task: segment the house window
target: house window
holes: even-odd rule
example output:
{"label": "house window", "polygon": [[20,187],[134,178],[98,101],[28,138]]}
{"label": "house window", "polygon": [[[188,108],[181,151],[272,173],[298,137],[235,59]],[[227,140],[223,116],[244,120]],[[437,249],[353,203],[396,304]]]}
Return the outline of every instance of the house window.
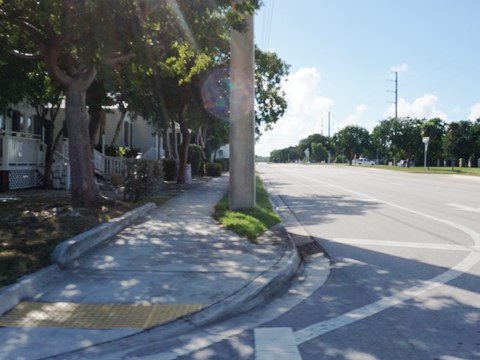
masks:
{"label": "house window", "polygon": [[21,119],[22,117],[20,112],[16,110],[12,112],[12,132],[20,132],[21,130]]}
{"label": "house window", "polygon": [[19,132],[25,132],[26,124],[25,120],[25,116],[24,115],[20,113],[19,118]]}
{"label": "house window", "polygon": [[28,133],[33,133],[33,116],[28,116],[27,118],[26,116],[25,127],[25,132]]}

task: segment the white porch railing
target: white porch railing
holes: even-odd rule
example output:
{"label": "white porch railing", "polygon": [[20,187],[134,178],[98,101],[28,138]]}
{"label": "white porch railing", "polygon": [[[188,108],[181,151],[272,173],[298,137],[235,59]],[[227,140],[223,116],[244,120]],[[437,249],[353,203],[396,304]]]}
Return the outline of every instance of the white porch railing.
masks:
{"label": "white porch railing", "polygon": [[31,134],[27,134],[18,132],[5,132],[0,138],[0,142],[1,146],[0,151],[0,170],[14,170],[42,166],[44,165],[44,159],[42,145],[40,138]]}
{"label": "white porch railing", "polygon": [[[9,176],[16,179],[15,176],[23,179],[27,177],[25,172],[28,171],[28,177],[33,179],[36,172],[43,173],[43,167],[45,164],[45,144],[42,144],[41,139],[35,135],[16,132],[4,132],[0,134],[0,171],[9,171]],[[58,144],[54,154],[54,162],[52,168],[52,174],[54,185],[69,190],[71,183],[71,178],[68,139],[65,139]],[[111,177],[111,175],[123,175],[125,171],[125,158],[105,156],[101,152],[94,150],[94,160],[95,172],[103,177]],[[11,182],[19,183],[18,185],[11,188],[22,188],[38,186],[39,184],[32,180],[27,184],[21,185],[17,180]]]}
{"label": "white porch railing", "polygon": [[[53,169],[52,167],[53,175],[53,182],[54,187],[62,187],[69,191],[71,184],[71,179],[70,164],[68,154],[68,143],[65,151],[65,148],[55,151]],[[65,153],[66,150],[67,156]],[[58,180],[58,184],[56,183]]]}
{"label": "white porch railing", "polygon": [[125,166],[126,158],[116,157],[104,156],[105,160],[104,163],[105,165],[104,170],[104,174],[107,175],[123,175],[125,170]]}
{"label": "white porch railing", "polygon": [[104,176],[119,175],[123,175],[125,168],[125,164],[126,158],[107,156],[96,150],[94,150],[94,160],[95,170],[99,175]]}

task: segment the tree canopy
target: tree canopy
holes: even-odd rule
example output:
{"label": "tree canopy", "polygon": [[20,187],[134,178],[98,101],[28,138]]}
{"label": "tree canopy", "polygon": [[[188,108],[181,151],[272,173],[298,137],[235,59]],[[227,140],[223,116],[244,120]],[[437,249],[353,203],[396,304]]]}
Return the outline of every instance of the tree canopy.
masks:
{"label": "tree canopy", "polygon": [[368,131],[364,128],[354,125],[350,125],[337,132],[333,137],[333,142],[336,149],[339,154],[344,154],[348,159],[350,164],[352,164],[352,160],[356,157],[360,157],[364,153],[369,151],[370,143],[370,135]]}
{"label": "tree canopy", "polygon": [[[350,162],[355,157],[361,156],[379,159],[380,164],[392,163],[401,159],[407,162],[406,166],[410,166],[414,161],[416,165],[424,165],[424,146],[422,142],[423,137],[429,137],[428,164],[442,165],[447,164],[459,164],[459,159],[463,159],[464,166],[478,166],[478,159],[480,159],[480,118],[473,122],[466,120],[448,123],[438,118],[428,119],[402,118],[396,119],[391,118],[380,121],[370,134],[367,130],[358,126],[347,126],[339,131],[330,139],[317,134],[313,134],[301,140],[297,146],[272,151],[270,155],[270,161],[281,162],[304,160],[303,151],[308,147],[315,153],[315,140],[324,145],[331,144],[332,157],[341,158],[344,154]],[[287,159],[286,154],[299,154],[298,158],[289,155]]]}
{"label": "tree canopy", "polygon": [[[98,86],[113,95],[119,104],[128,103],[132,111],[143,116],[159,128],[166,127],[168,115],[184,113],[190,106],[193,98],[184,102],[182,111],[177,111],[175,103],[167,106],[165,81],[173,81],[177,83],[176,93],[188,94],[197,79],[208,70],[225,64],[228,57],[229,32],[232,27],[240,30],[245,29],[244,12],[251,13],[261,5],[259,0],[246,0],[233,3],[229,0],[208,1],[190,0],[155,2],[136,0],[75,1],[71,0],[40,0],[35,2],[20,0],[12,2],[0,0],[0,43],[6,54],[12,54],[21,58],[40,62],[52,81],[63,89],[65,95],[67,128],[70,136],[69,142],[72,177],[72,205],[77,206],[89,206],[97,204],[101,200],[98,188],[94,180],[88,115],[86,109],[86,92],[96,78]],[[276,97],[272,103],[276,101],[281,105],[271,107],[265,113],[271,116],[260,121],[271,122],[285,107],[281,98]],[[4,103],[19,100],[11,96],[0,98]],[[270,93],[266,98],[273,97],[276,93]],[[272,78],[276,81],[275,75],[271,75],[266,81]],[[180,100],[186,100],[189,96],[182,96]],[[279,71],[286,67],[282,64]]]}

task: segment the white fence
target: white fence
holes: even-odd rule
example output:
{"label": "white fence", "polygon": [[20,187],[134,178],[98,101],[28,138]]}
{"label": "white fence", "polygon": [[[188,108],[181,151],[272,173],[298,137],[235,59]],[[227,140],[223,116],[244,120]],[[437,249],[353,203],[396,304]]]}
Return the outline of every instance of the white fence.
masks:
{"label": "white fence", "polygon": [[44,155],[43,146],[39,138],[31,135],[27,135],[23,133],[11,132],[6,132],[0,139],[1,148],[0,151],[0,170],[11,170],[23,168],[28,168],[42,166],[44,165]]}
{"label": "white fence", "polygon": [[[10,185],[11,189],[34,187],[39,185],[36,181],[37,173],[43,174],[43,167],[45,164],[45,150],[46,145],[41,142],[40,138],[30,134],[11,132],[4,132],[0,137],[0,171],[9,171]],[[53,179],[56,186],[69,189],[71,180],[69,154],[69,148],[68,139],[64,139],[58,145],[55,151],[52,172]],[[107,156],[98,151],[94,150],[94,159],[95,172],[101,176],[108,178],[114,175],[124,175],[126,158]]]}
{"label": "white fence", "polygon": [[125,163],[126,159],[124,158],[116,157],[104,156],[104,175],[123,175],[125,168]]}

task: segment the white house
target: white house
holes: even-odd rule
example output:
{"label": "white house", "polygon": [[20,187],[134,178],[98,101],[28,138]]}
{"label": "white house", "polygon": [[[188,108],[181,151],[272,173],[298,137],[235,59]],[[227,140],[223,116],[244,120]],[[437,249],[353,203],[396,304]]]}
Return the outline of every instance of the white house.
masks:
{"label": "white house", "polygon": [[[41,186],[43,182],[45,151],[45,132],[41,123],[34,110],[24,104],[19,104],[10,106],[6,111],[0,112],[0,191],[4,191]],[[155,135],[155,131],[147,122],[140,118],[133,120],[127,115],[122,124],[116,144],[123,147],[138,148],[145,157],[159,159],[163,157],[163,142],[161,136]],[[68,137],[64,137],[55,152],[53,176],[57,184],[62,184],[64,188],[69,188],[69,178]],[[101,177],[121,172],[123,159],[105,156],[104,152],[95,151],[95,170]],[[112,141],[120,114],[116,109],[113,113],[107,112],[103,134],[104,144],[108,144]],[[55,127],[55,137],[61,129],[64,119],[64,112],[62,109],[57,116]]]}

